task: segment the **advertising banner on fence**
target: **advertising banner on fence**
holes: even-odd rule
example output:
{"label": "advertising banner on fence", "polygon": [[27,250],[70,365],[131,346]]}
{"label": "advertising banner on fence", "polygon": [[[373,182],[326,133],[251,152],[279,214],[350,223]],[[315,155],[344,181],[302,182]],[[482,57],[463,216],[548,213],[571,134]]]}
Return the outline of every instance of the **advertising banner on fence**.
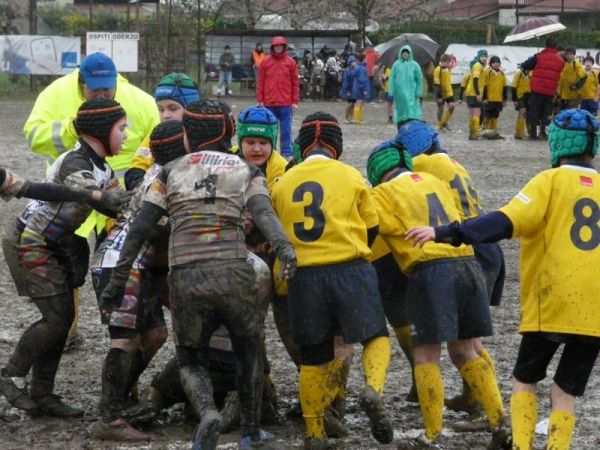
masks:
{"label": "advertising banner on fence", "polygon": [[138,72],[138,49],[139,33],[135,32],[87,32],[86,39],[86,54],[90,54],[96,52],[100,52],[112,57],[118,72]]}
{"label": "advertising banner on fence", "polygon": [[[478,49],[486,49],[489,56],[496,55],[500,57],[501,61],[501,67],[505,74],[509,82],[512,82],[513,75],[517,69],[517,65],[523,62],[531,56],[542,50],[542,48],[495,45],[480,45],[450,44],[444,53],[450,54],[452,58],[452,84],[458,84],[469,70],[469,63],[476,56]],[[590,54],[595,59],[595,69],[600,65],[600,49],[577,48],[577,56],[581,59]]]}
{"label": "advertising banner on fence", "polygon": [[12,74],[39,75],[63,75],[71,72],[80,63],[80,37],[68,37],[33,35],[2,35],[0,39],[0,71]]}

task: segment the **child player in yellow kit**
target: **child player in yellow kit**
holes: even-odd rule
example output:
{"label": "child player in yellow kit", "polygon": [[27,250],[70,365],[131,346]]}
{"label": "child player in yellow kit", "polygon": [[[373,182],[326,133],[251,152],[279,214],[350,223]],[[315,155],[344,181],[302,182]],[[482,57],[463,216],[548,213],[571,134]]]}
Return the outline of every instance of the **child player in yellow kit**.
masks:
{"label": "child player in yellow kit", "polygon": [[[440,58],[440,64],[434,69],[433,78],[434,89],[436,97],[437,107],[437,117],[439,130],[450,130],[449,121],[454,111],[455,107],[454,95],[451,82],[451,70],[450,66],[451,58],[449,54],[443,54]],[[444,104],[448,104],[448,108],[444,116]]]}
{"label": "child player in yellow kit", "polygon": [[513,76],[512,89],[512,98],[515,108],[518,113],[514,137],[515,140],[521,140],[526,139],[527,135],[526,130],[528,129],[526,120],[529,107],[529,100],[531,96],[530,81],[530,71],[519,67]]}
{"label": "child player in yellow kit", "polygon": [[489,58],[489,67],[485,68],[483,79],[484,88],[483,89],[483,101],[484,115],[483,128],[487,131],[481,136],[491,139],[498,139],[502,138],[498,132],[498,121],[500,113],[506,104],[507,97],[506,80],[505,74],[501,69],[501,61],[499,57],[495,55]]}
{"label": "child player in yellow kit", "polygon": [[538,173],[505,207],[467,222],[433,227],[418,227],[409,231],[406,236],[421,246],[429,241],[444,242],[459,246],[465,243],[493,242],[509,238],[521,238],[521,321],[519,329],[522,338],[513,374],[511,409],[513,449],[530,450],[534,449],[535,429],[538,415],[536,384],[546,378],[546,371],[558,348],[564,345],[551,390],[551,409],[547,449],[569,450],[575,423],[575,398],[583,395],[600,349],[600,302],[595,301],[600,295],[600,278],[594,275],[600,263],[600,176],[591,164],[600,147],[600,123],[587,111],[571,109],[561,112],[549,127],[549,142],[553,168]]}
{"label": "child player in yellow kit", "polygon": [[580,108],[589,112],[596,117],[598,113],[600,94],[600,85],[598,72],[595,72],[591,69],[594,64],[594,58],[591,56],[586,56],[583,61],[584,66],[587,76],[585,83],[582,89],[582,98]]}
{"label": "child player in yellow kit", "polygon": [[423,172],[412,172],[412,159],[407,150],[398,142],[386,141],[372,151],[367,162],[368,179],[375,187],[370,191],[378,214],[380,234],[403,272],[409,276],[406,295],[408,302],[408,316],[412,324],[411,335],[413,347],[414,373],[425,431],[418,439],[404,439],[398,445],[398,450],[419,449],[439,449],[443,422],[444,386],[440,366],[441,344],[446,342],[451,359],[473,391],[474,396],[484,407],[494,435],[487,449],[506,449],[508,434],[502,401],[493,369],[475,350],[474,339],[493,334],[484,278],[470,246],[453,247],[446,244],[433,244],[424,249],[416,249],[404,237],[405,232],[415,224],[423,221],[433,224],[445,224],[459,220],[460,215],[455,206],[450,186],[433,175]]}

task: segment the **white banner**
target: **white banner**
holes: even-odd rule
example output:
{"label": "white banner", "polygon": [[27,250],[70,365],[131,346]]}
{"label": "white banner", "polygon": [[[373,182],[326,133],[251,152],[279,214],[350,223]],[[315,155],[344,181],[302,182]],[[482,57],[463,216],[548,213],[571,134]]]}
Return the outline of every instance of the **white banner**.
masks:
{"label": "white banner", "polygon": [[[489,56],[496,55],[500,57],[501,61],[501,67],[507,78],[507,83],[512,83],[512,79],[514,74],[517,69],[517,65],[525,61],[530,57],[542,50],[541,48],[497,45],[480,45],[450,44],[444,53],[451,54],[453,68],[452,73],[452,83],[456,84],[460,83],[462,79],[469,71],[469,63],[476,55],[478,50],[482,49],[486,49]],[[581,49],[577,48],[577,57],[581,59],[589,54],[595,59],[595,64],[594,68],[598,68],[600,63],[600,50],[587,48]]]}
{"label": "white banner", "polygon": [[38,75],[63,75],[69,73],[79,65],[80,59],[80,50],[81,46],[79,37],[67,37],[32,35],[5,35],[0,37],[0,71],[13,74]]}
{"label": "white banner", "polygon": [[87,32],[86,37],[86,54],[90,54],[96,52],[100,52],[105,54],[112,58],[118,72],[138,72],[138,49],[139,33],[135,32]]}

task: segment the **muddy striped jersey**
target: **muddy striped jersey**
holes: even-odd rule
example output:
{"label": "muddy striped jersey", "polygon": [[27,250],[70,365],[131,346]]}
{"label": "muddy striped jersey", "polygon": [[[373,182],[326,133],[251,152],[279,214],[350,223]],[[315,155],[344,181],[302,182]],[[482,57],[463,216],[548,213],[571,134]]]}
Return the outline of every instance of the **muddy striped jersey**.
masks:
{"label": "muddy striped jersey", "polygon": [[209,260],[213,261],[217,260],[246,259],[247,252],[244,240],[243,211],[248,200],[255,195],[269,195],[265,178],[258,168],[250,165],[236,155],[224,152],[203,150],[182,157],[165,165],[146,193],[145,201],[155,204],[168,213],[171,230],[169,242],[169,265],[174,266]]}
{"label": "muddy striped jersey", "polygon": [[513,223],[513,238],[521,237],[521,317],[520,332],[538,331],[568,333],[595,336],[600,336],[600,278],[597,273],[600,262],[600,175],[592,168],[564,165],[559,168],[544,171],[536,176],[505,206],[500,209]]}
{"label": "muddy striped jersey", "polygon": [[[158,164],[153,164],[145,174],[141,183],[135,188],[134,195],[130,201],[127,209],[110,230],[106,238],[100,245],[94,254],[89,267],[96,268],[111,268],[115,267],[127,235],[135,218],[137,217],[146,193],[163,167]],[[163,266],[167,265],[167,260],[157,261],[157,250],[161,249],[162,245],[154,246],[146,241],[138,254],[137,258],[134,262],[132,267],[137,269],[150,267]],[[165,217],[159,221],[159,226],[167,224],[167,218]],[[164,242],[168,242],[168,236],[164,236]]]}
{"label": "muddy striped jersey", "polygon": [[275,185],[272,195],[273,205],[295,250],[299,267],[329,265],[359,259],[369,259],[371,252],[367,243],[367,229],[374,227],[378,224],[378,218],[371,199],[369,189],[361,174],[354,168],[343,163],[320,155],[310,157],[284,174]]}
{"label": "muddy striped jersey", "polygon": [[[72,151],[64,153],[57,158],[50,168],[46,182],[61,184],[74,188],[113,191],[125,190],[119,184],[114,172],[105,160],[99,156],[86,144],[82,144],[82,146]],[[35,200],[30,202],[18,218],[27,230],[42,235],[49,241],[56,241],[66,235],[74,233],[86,219],[92,210],[91,206],[84,202],[62,202],[40,201]]]}
{"label": "muddy striped jersey", "polygon": [[450,245],[432,242],[425,244],[423,248],[413,247],[412,242],[405,239],[405,232],[414,227],[426,224],[433,226],[448,224],[461,219],[459,213],[454,205],[454,201],[449,186],[431,174],[420,172],[403,172],[391,180],[377,186],[371,190],[373,200],[379,216],[379,233],[392,252],[395,259],[404,273],[410,273],[416,265],[437,259],[470,256],[474,255],[472,247],[465,245],[454,247]]}

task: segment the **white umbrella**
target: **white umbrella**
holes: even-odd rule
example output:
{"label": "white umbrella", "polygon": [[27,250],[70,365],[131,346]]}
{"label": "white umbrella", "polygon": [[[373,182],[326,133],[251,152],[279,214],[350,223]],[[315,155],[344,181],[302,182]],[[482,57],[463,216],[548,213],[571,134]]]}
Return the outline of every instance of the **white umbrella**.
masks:
{"label": "white umbrella", "polygon": [[533,18],[517,24],[509,33],[505,39],[504,43],[526,40],[536,38],[548,34],[566,29],[566,26],[549,17],[541,17],[537,18]]}

